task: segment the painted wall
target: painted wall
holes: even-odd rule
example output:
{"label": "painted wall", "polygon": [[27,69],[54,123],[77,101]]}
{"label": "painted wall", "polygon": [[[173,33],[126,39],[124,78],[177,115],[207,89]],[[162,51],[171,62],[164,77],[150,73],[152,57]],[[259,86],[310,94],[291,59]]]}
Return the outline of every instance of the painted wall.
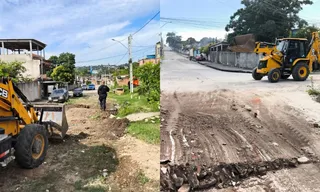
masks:
{"label": "painted wall", "polygon": [[39,77],[40,75],[40,60],[33,60],[30,55],[31,54],[19,54],[21,55],[15,54],[11,54],[13,55],[0,55],[0,60],[7,62],[18,61],[25,63],[23,64],[27,70],[23,75],[25,77],[27,77],[35,79]]}

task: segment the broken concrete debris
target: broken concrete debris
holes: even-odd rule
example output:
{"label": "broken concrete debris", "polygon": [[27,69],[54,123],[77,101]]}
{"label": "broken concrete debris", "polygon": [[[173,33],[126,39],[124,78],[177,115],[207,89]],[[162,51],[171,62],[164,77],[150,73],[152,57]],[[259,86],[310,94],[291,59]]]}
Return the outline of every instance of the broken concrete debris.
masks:
{"label": "broken concrete debris", "polygon": [[214,188],[213,187],[218,189],[239,185],[241,181],[250,177],[255,176],[260,176],[264,175],[269,171],[274,171],[286,168],[292,168],[296,167],[301,163],[306,163],[310,162],[308,158],[304,157],[299,158],[285,159],[277,159],[273,161],[265,161],[253,163],[234,163],[230,164],[222,163],[218,165],[212,166],[208,166],[204,165],[200,166],[200,173],[199,171],[199,167],[192,165],[188,164],[184,165],[176,165],[168,164],[162,167],[161,170],[167,170],[165,171],[161,171],[160,175],[161,179],[161,191],[190,191],[203,189]]}

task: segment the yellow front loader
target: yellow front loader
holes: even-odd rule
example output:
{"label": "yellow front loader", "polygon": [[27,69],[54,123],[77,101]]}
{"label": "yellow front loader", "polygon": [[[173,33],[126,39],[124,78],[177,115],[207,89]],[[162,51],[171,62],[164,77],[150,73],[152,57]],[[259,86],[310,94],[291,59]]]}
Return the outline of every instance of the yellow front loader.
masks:
{"label": "yellow front loader", "polygon": [[257,54],[262,53],[264,55],[270,55],[272,51],[276,48],[276,45],[272,43],[264,42],[255,42],[255,47],[254,52]]}
{"label": "yellow front loader", "polygon": [[29,102],[27,98],[12,81],[10,78],[1,78],[0,81],[0,163],[4,168],[11,161],[15,159],[20,166],[24,168],[33,168],[37,167],[43,163],[45,158],[48,146],[48,138],[63,138],[68,130],[68,125],[66,119],[64,108],[64,105],[34,105]]}
{"label": "yellow front loader", "polygon": [[273,83],[277,82],[281,79],[288,79],[291,74],[295,81],[303,81],[307,79],[310,73],[319,66],[320,53],[320,49],[319,36],[318,32],[312,32],[312,38],[309,44],[306,38],[285,38],[281,39],[277,45],[275,50],[271,52],[271,54],[266,56],[260,60],[258,65],[252,72],[252,77],[256,80],[261,80],[265,76],[267,76],[269,81]]}

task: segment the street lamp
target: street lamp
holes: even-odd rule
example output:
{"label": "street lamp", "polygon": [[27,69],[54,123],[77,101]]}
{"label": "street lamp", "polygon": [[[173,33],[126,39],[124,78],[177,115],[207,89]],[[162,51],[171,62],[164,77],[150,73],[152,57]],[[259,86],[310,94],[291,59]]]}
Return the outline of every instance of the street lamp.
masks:
{"label": "street lamp", "polygon": [[[132,37],[131,34],[128,38],[128,47],[126,46],[120,41],[113,39],[112,40],[117,42],[119,43],[128,50],[129,54],[129,60],[130,76],[130,93],[132,94],[133,92],[133,72],[132,68],[133,68],[132,64],[131,51],[131,41]],[[132,95],[130,96],[132,97]]]}

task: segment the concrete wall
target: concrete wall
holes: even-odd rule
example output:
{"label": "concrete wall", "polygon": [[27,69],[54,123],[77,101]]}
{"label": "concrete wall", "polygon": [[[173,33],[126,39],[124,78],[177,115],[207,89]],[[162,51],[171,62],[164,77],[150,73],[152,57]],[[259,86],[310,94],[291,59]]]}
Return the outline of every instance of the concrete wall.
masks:
{"label": "concrete wall", "polygon": [[40,85],[38,85],[38,82],[28,82],[26,83],[21,83],[17,84],[17,86],[28,99],[30,101],[34,101],[40,99],[41,99],[41,95],[40,90],[41,92]]}
{"label": "concrete wall", "polygon": [[35,79],[39,77],[40,75],[40,60],[33,60],[30,55],[30,54],[14,54],[10,55],[0,55],[0,60],[7,62],[17,61],[25,63],[23,64],[27,70],[23,75],[25,77],[27,77]]}
{"label": "concrete wall", "polygon": [[250,53],[246,53],[226,52],[210,52],[209,57],[209,61],[216,63],[222,64],[224,65],[236,67],[248,69],[252,69],[258,65],[260,59],[263,57],[262,54]]}

